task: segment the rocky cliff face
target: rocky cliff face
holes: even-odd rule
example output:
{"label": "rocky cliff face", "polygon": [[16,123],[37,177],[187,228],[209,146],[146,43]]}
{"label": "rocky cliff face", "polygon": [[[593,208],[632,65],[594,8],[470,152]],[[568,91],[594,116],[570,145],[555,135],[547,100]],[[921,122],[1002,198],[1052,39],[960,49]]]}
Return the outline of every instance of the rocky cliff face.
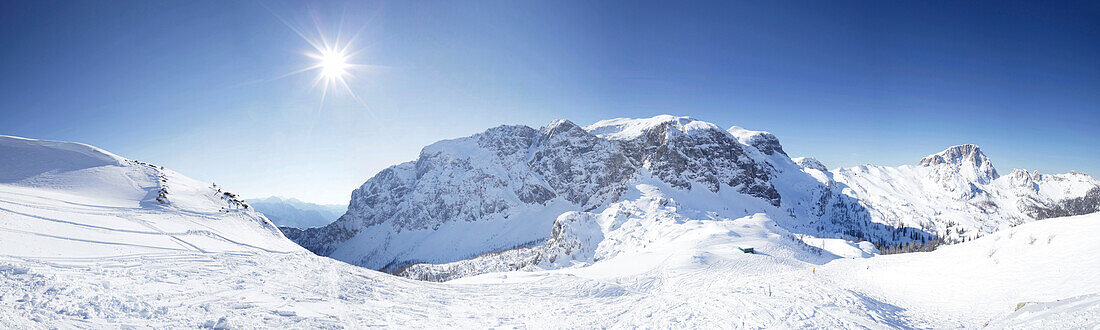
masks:
{"label": "rocky cliff face", "polygon": [[599,122],[586,128],[602,137],[621,142],[628,156],[655,176],[675,187],[690,190],[694,184],[700,184],[712,192],[717,192],[724,187],[731,187],[742,193],[763,199],[776,206],[780,205],[781,197],[769,180],[769,173],[774,170],[747,154],[742,145],[734,137],[713,124],[702,122],[686,117],[659,116],[644,120],[626,120],[618,119]]}

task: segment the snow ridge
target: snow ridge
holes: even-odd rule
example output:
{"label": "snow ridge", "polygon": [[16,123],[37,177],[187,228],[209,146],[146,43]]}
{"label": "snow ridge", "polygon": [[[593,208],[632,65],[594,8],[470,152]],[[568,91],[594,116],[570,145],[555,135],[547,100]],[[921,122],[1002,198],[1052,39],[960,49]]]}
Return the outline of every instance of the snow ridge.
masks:
{"label": "snow ridge", "polygon": [[83,144],[0,136],[0,227],[0,251],[7,255],[25,257],[77,256],[102,257],[171,251],[278,251],[282,252],[301,251],[300,247],[285,238],[273,224],[234,194],[213,185],[196,181],[160,166],[123,158],[97,148]]}

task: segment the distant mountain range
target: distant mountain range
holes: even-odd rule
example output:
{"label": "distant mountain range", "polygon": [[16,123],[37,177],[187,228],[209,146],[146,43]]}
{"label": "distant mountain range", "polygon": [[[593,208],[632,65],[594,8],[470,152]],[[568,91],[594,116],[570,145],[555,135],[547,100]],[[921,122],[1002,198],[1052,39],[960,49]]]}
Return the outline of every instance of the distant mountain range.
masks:
{"label": "distant mountain range", "polygon": [[348,211],[331,225],[303,230],[283,229],[287,237],[316,253],[362,266],[417,277],[449,278],[489,271],[513,270],[534,265],[549,269],[565,260],[588,263],[620,253],[628,240],[640,245],[653,233],[623,228],[625,223],[707,218],[739,218],[762,212],[793,234],[871,242],[881,249],[959,242],[1036,219],[1095,212],[1100,204],[1100,183],[1081,173],[1050,175],[1018,170],[1002,178],[977,145],[958,145],[922,159],[917,165],[896,167],[864,166],[831,170],[812,158],[790,158],[774,134],[735,127],[728,129],[691,118],[666,115],[643,119],[610,119],[584,127],[559,119],[539,129],[523,126],[500,126],[466,138],[441,141],[424,148],[417,160],[384,169],[353,192]]}
{"label": "distant mountain range", "polygon": [[247,199],[246,201],[258,211],[262,213],[278,226],[282,227],[305,228],[323,226],[331,223],[341,216],[348,208],[344,205],[326,205],[303,202],[294,198],[272,197],[257,199]]}

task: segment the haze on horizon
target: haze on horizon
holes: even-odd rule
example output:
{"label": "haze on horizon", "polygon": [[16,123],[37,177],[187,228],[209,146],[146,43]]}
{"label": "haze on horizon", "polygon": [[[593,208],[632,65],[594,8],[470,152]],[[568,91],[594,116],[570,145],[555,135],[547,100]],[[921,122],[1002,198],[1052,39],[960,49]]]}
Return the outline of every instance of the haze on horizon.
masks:
{"label": "haze on horizon", "polygon": [[[0,2],[0,94],[0,134],[88,143],[132,159],[155,163],[253,198],[275,195],[322,203],[345,203],[351,191],[384,167],[415,159],[422,147],[439,140],[467,136],[501,124],[540,126],[562,117],[584,126],[605,118],[686,115],[727,127],[734,125],[776,134],[791,157],[813,156],[832,168],[867,164],[914,164],[922,157],[954,144],[978,143],[1002,174],[1016,167],[1057,174],[1073,170],[1100,176],[1100,3],[1083,1],[1053,4],[1025,2],[909,3],[852,2],[836,3],[705,2],[671,5],[654,2],[350,2],[245,1],[143,2],[35,2]],[[309,56],[320,37],[329,42],[352,40],[347,85],[318,85],[319,70],[286,75],[328,59]]]}

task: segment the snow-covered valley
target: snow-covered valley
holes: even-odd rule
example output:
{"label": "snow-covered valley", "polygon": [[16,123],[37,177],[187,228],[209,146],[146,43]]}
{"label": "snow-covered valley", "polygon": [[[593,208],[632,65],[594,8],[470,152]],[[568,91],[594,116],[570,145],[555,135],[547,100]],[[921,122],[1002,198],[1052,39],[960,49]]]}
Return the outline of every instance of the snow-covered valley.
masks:
{"label": "snow-covered valley", "polygon": [[[1100,213],[1094,213],[1096,181],[1084,174],[1043,175],[1018,171],[999,177],[979,149],[952,147],[917,166],[829,169],[809,158],[789,158],[773,134],[734,127],[728,130],[685,117],[661,116],[642,120],[615,119],[584,127],[560,120],[538,130],[516,126],[496,128],[479,135],[428,146],[419,160],[384,170],[355,191],[348,212],[335,223],[314,230],[279,229],[236,195],[155,165],[132,161],[84,144],[0,137],[0,325],[15,328],[211,327],[215,328],[510,327],[561,328],[957,328],[1092,328],[1100,325]],[[933,251],[883,255],[877,247],[935,239],[948,240]],[[283,231],[319,255],[310,252],[284,237]]]}

